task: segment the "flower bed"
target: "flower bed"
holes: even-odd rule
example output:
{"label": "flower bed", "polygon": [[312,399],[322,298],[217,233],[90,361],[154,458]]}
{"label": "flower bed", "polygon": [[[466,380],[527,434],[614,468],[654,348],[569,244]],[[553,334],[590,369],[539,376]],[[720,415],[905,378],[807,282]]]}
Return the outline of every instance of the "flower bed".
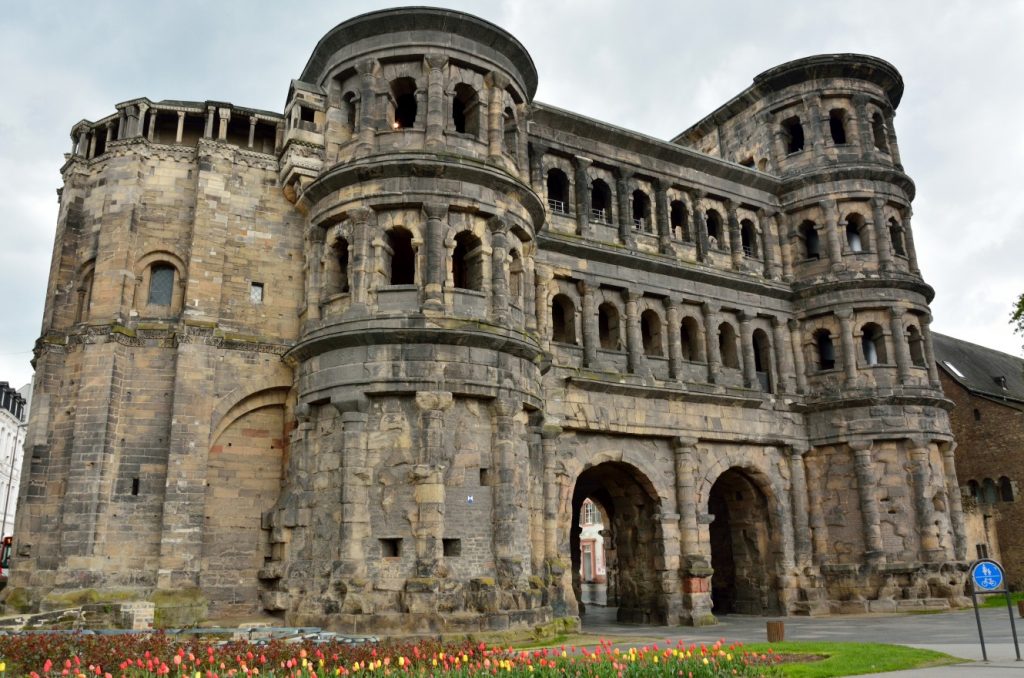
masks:
{"label": "flower bed", "polygon": [[736,645],[726,646],[721,641],[711,646],[678,644],[661,646],[656,644],[622,650],[605,641],[593,648],[562,647],[553,649],[521,650],[477,644],[395,643],[376,645],[270,643],[183,641],[162,634],[107,636],[33,634],[0,638],[0,675],[4,677],[140,678],[165,675],[174,678],[217,678],[251,676],[279,678],[319,678],[342,675],[478,676],[504,674],[518,676],[681,676],[692,678],[778,676],[777,659],[773,654],[749,654]]}

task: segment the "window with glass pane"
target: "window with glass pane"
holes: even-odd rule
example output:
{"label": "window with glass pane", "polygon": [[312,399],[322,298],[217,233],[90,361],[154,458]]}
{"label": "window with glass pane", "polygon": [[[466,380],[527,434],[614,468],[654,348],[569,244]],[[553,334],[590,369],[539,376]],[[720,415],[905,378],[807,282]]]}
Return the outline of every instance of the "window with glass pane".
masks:
{"label": "window with glass pane", "polygon": [[156,264],[151,269],[148,303],[151,305],[170,306],[172,301],[174,277],[175,271],[174,267],[166,264]]}

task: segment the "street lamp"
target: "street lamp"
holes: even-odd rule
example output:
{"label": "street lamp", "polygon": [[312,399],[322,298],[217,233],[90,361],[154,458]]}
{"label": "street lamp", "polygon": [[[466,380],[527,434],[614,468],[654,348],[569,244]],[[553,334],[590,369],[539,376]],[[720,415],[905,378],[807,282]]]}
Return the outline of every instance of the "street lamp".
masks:
{"label": "street lamp", "polygon": [[[26,428],[29,423],[25,422],[17,425],[16,429],[14,449],[11,450],[11,461],[5,497],[5,501],[3,517],[3,521],[0,525],[0,532],[6,531],[10,495],[13,482],[13,472],[17,456],[17,447],[21,429]],[[1,533],[0,536],[8,536]]]}

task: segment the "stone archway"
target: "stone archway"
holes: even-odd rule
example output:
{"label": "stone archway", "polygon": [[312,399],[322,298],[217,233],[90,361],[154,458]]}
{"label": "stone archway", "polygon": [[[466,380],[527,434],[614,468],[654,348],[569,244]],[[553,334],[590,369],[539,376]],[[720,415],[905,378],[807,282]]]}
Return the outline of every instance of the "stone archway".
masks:
{"label": "stone archway", "polygon": [[710,489],[708,504],[708,511],[714,518],[709,527],[712,570],[711,592],[714,615],[733,613],[762,615],[778,613],[780,608],[775,582],[775,561],[778,550],[779,528],[772,524],[768,496],[750,476],[738,468],[730,468],[720,475]]}
{"label": "stone archway", "polygon": [[[661,503],[649,480],[633,466],[620,462],[604,462],[584,470],[577,479],[573,493],[570,544],[573,587],[577,600],[581,600],[580,513],[584,501],[588,498],[600,505],[605,523],[603,530],[607,582],[606,597],[608,607],[617,607],[616,617],[619,622],[645,624],[666,624],[666,602],[657,565],[664,551],[663,538],[659,517]],[[580,615],[586,615],[586,606],[580,603]]]}

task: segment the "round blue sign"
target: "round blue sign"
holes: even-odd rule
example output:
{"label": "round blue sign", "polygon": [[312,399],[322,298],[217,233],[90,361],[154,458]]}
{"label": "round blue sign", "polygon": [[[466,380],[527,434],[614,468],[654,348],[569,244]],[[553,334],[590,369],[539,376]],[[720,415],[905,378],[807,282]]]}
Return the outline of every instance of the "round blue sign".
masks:
{"label": "round blue sign", "polygon": [[971,571],[971,576],[973,584],[976,590],[980,592],[989,592],[999,590],[1002,588],[1004,580],[1004,573],[1002,567],[997,562],[990,560],[982,560],[973,565]]}

